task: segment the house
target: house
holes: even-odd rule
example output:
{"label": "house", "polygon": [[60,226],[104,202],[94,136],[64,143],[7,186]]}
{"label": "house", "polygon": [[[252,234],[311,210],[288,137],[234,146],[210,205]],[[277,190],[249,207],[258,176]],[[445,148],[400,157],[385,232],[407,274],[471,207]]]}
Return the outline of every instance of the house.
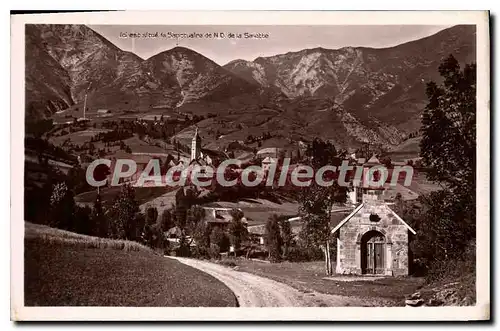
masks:
{"label": "house", "polygon": [[272,147],[268,147],[270,148],[264,148],[256,152],[258,158],[259,157],[263,158],[266,156],[273,156],[276,158],[278,157],[280,149],[278,148]]}
{"label": "house", "polygon": [[[223,230],[227,227],[232,220],[231,212],[233,208],[213,207],[202,207],[205,211],[205,220],[209,225],[211,227],[220,226]],[[247,220],[244,216],[241,221],[245,225],[249,224]]]}
{"label": "house", "polygon": [[265,171],[269,170],[271,166],[271,165],[275,164],[279,163],[278,162],[277,158],[272,157],[268,156],[262,160],[262,169]]}
{"label": "house", "polygon": [[395,213],[383,199],[383,188],[376,189],[365,189],[362,193],[362,202],[346,217],[332,229],[331,234],[337,234],[337,254],[336,273],[343,274],[377,274],[393,276],[404,276],[409,274],[411,255],[409,248],[409,243],[412,235],[417,234],[402,218]]}
{"label": "house", "polygon": [[230,158],[228,156],[225,152],[221,151],[213,150],[201,148],[200,155],[200,157],[206,161],[209,165],[212,165],[216,167],[225,160]]}
{"label": "house", "polygon": [[[181,244],[181,238],[183,235],[182,230],[177,226],[174,227],[170,228],[169,230],[164,233],[164,239],[169,242],[169,244],[174,246],[175,247]],[[189,245],[191,247],[195,247],[196,245],[195,241],[189,236],[185,236],[184,238]]]}
{"label": "house", "polygon": [[[114,173],[117,169],[116,168],[116,163],[118,159],[132,160],[135,162],[136,166],[135,172],[131,176],[124,178],[120,178],[119,181],[120,184],[125,183],[135,184],[138,180],[147,166],[149,162],[153,159],[158,159],[162,165],[166,158],[156,157],[151,155],[143,154],[131,154],[120,150],[111,155],[107,156],[110,161],[111,159],[111,164],[110,168],[111,172],[108,176],[108,183],[111,183]],[[154,182],[145,182],[143,186],[154,185]]]}
{"label": "house", "polygon": [[[262,224],[258,225],[254,225],[248,228],[248,231],[251,237],[261,246],[265,245],[266,224]],[[295,216],[297,217],[292,217],[285,220],[290,223],[292,236],[294,238],[298,237],[301,230],[301,222],[300,224],[301,217]]]}

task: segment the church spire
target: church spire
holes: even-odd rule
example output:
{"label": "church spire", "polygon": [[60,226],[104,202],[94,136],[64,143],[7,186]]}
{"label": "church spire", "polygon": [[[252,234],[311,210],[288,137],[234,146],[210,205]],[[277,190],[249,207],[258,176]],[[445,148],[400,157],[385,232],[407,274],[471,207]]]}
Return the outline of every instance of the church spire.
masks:
{"label": "church spire", "polygon": [[191,161],[198,159],[200,157],[201,145],[201,138],[198,132],[198,128],[199,127],[195,126],[195,131],[194,135],[192,139],[191,148]]}

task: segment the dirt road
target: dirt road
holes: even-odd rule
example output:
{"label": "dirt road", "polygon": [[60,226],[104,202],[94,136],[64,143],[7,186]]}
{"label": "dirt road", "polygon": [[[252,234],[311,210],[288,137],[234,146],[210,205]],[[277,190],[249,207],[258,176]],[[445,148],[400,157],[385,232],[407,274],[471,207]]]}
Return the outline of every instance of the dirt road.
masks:
{"label": "dirt road", "polygon": [[203,271],[220,280],[234,292],[241,307],[325,307],[363,305],[356,299],[342,296],[322,294],[317,292],[310,292],[306,293],[293,288],[285,284],[266,278],[258,276],[213,263],[200,260],[175,257],[169,257],[177,260],[180,262]]}

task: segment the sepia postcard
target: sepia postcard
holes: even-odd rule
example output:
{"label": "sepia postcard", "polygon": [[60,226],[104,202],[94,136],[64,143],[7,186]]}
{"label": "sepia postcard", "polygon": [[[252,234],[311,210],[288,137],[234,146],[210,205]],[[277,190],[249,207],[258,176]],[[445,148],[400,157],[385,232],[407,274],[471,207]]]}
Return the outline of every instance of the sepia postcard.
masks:
{"label": "sepia postcard", "polygon": [[114,321],[301,321],[490,320],[490,126],[489,12],[485,11],[317,12],[230,12],[123,12],[28,14],[11,15],[11,149],[11,319],[17,321],[109,320]]}

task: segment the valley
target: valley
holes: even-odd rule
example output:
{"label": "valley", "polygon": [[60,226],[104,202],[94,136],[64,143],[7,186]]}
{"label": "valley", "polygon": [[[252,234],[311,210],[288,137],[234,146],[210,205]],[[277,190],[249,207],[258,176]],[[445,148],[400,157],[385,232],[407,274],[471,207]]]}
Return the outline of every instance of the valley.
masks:
{"label": "valley", "polygon": [[198,124],[203,135],[207,135],[209,147],[224,150],[229,143],[268,131],[274,134],[271,144],[282,148],[318,137],[330,140],[341,149],[353,150],[368,142],[390,150],[405,140],[410,132],[418,130],[421,112],[425,105],[425,84],[432,80],[440,81],[436,70],[440,60],[452,52],[462,64],[475,59],[475,31],[473,26],[455,26],[428,37],[389,48],[377,49],[358,47],[345,47],[337,50],[318,48],[258,58],[253,61],[235,60],[221,67],[201,54],[184,47],[175,47],[144,60],[131,53],[123,51],[86,26],[52,25],[31,25],[26,27],[27,66],[26,107],[27,121],[50,117],[57,123],[66,123],[83,117],[83,105],[87,94],[87,118],[99,124],[106,120],[134,120],[150,115],[169,117],[200,116],[215,115],[211,120],[203,120]]}

